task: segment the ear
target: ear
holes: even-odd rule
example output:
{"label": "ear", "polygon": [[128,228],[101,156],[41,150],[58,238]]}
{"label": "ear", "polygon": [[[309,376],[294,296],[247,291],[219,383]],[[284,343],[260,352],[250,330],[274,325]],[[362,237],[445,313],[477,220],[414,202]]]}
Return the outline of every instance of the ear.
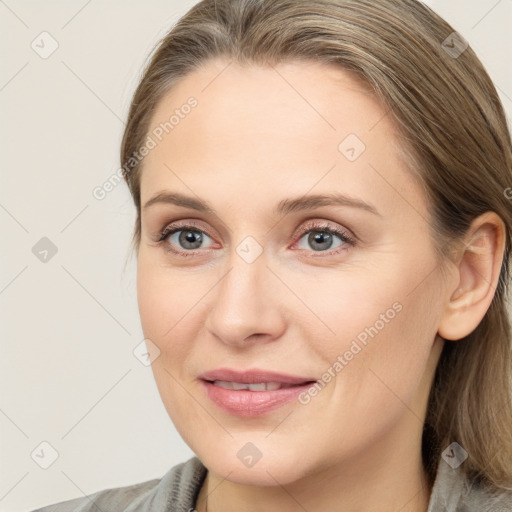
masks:
{"label": "ear", "polygon": [[506,238],[504,224],[500,217],[494,212],[486,212],[473,221],[465,238],[463,248],[456,261],[456,273],[455,286],[447,290],[448,299],[440,321],[438,333],[442,338],[449,340],[458,340],[470,334],[479,324],[484,317],[492,301],[497,287],[504,256]]}

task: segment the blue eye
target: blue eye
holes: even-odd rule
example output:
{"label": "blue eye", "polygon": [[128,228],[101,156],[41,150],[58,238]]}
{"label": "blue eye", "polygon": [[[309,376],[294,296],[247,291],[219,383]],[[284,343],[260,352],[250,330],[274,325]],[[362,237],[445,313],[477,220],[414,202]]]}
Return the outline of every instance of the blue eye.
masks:
{"label": "blue eye", "polygon": [[167,227],[161,234],[158,242],[164,242],[168,239],[170,247],[165,247],[166,251],[177,253],[184,256],[192,255],[194,250],[201,248],[201,245],[205,239],[205,237],[212,240],[204,231],[198,229],[193,226],[184,225],[184,226]]}
{"label": "blue eye", "polygon": [[355,245],[355,241],[345,232],[326,225],[319,225],[315,226],[309,226],[309,228],[301,238],[300,237],[299,243],[304,240],[308,246],[298,246],[299,249],[307,250],[311,248],[315,252],[323,252],[338,248],[347,245]]}

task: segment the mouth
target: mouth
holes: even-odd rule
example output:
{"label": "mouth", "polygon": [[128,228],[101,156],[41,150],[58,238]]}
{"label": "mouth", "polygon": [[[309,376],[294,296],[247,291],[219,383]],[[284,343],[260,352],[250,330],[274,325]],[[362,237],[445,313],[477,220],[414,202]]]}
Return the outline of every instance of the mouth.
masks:
{"label": "mouth", "polygon": [[204,380],[214,385],[226,389],[238,391],[243,390],[248,390],[253,392],[264,391],[275,391],[281,389],[293,388],[312,385],[315,381],[308,381],[297,384],[291,384],[280,382],[271,382],[249,383],[216,380],[214,381]]}
{"label": "mouth", "polygon": [[236,416],[251,417],[258,416],[272,411],[291,402],[318,380],[308,377],[302,377],[257,369],[244,372],[230,369],[219,369],[203,374],[199,378],[205,389],[207,397],[217,406],[224,411]]}
{"label": "mouth", "polygon": [[[289,387],[299,385],[303,385],[307,383],[316,382],[316,379],[312,377],[305,377],[288,374],[255,368],[250,370],[243,371],[227,368],[221,368],[206,372],[199,376],[200,379],[220,385],[224,387],[226,385],[245,386],[249,384],[259,386],[253,389],[256,391],[265,390],[260,387],[269,385],[273,391],[275,386],[280,386],[274,389],[279,389],[282,387]],[[227,389],[250,389],[245,387],[239,387],[231,388]]]}

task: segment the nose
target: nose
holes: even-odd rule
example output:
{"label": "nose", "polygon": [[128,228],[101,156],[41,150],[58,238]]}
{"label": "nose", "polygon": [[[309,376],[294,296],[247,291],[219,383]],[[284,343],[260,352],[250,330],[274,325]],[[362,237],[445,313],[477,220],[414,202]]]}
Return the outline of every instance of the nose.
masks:
{"label": "nose", "polygon": [[268,267],[266,259],[262,256],[252,263],[248,263],[235,254],[231,261],[230,269],[215,288],[216,292],[212,297],[212,306],[205,321],[205,326],[209,333],[227,345],[235,347],[246,347],[248,343],[273,341],[281,336],[285,328],[285,322],[283,304],[279,308],[279,281]]}

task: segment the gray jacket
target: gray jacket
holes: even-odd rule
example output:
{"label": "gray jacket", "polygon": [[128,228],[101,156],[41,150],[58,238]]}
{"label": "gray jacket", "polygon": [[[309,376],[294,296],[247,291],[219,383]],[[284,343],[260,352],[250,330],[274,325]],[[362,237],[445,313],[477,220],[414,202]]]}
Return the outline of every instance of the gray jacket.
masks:
{"label": "gray jacket", "polygon": [[[207,471],[198,458],[194,457],[173,467],[161,479],[155,479],[132,485],[102,490],[88,496],[74,499],[43,507],[31,512],[193,512],[198,494]],[[428,507],[428,512],[512,512],[512,493],[505,492],[493,497],[482,488],[470,484],[464,477],[460,469],[453,469],[441,458]]]}

